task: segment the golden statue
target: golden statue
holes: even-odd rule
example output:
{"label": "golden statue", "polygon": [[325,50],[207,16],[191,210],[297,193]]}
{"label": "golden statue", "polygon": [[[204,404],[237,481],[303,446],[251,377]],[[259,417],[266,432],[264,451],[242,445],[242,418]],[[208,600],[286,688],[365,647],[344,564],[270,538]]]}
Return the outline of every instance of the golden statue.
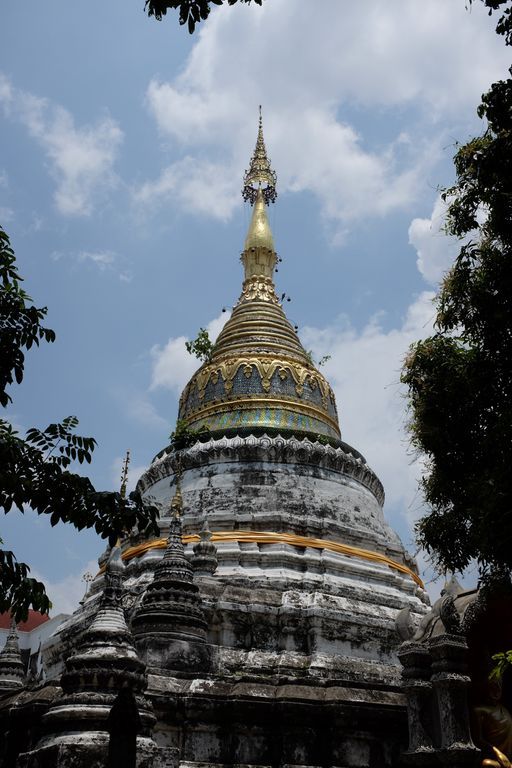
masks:
{"label": "golden statue", "polygon": [[492,747],[493,751],[497,759],[484,759],[481,766],[492,766],[496,768],[512,768],[512,764],[509,760],[505,754],[495,747]]}

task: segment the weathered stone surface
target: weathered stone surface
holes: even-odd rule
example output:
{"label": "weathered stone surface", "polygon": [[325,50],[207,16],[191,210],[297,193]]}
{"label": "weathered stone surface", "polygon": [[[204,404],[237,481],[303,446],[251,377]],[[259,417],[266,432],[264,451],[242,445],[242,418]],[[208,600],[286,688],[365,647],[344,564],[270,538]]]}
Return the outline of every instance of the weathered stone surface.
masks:
{"label": "weathered stone surface", "polygon": [[152,581],[148,584],[141,601],[133,613],[131,624],[135,635],[139,639],[138,648],[146,663],[172,669],[175,664],[177,668],[186,669],[190,664],[190,671],[203,667],[205,654],[200,647],[205,641],[207,624],[198,588],[193,579],[193,568],[185,555],[182,540],[182,529],[179,509],[171,521],[166,549],[162,558],[156,565]]}
{"label": "weathered stone surface", "polygon": [[0,653],[0,697],[23,688],[25,675],[24,666],[21,657],[17,636],[16,626],[13,620],[5,645]]}
{"label": "weathered stone surface", "polygon": [[[92,734],[85,734],[63,735],[41,745],[35,750],[20,754],[16,768],[115,768],[116,763],[109,762],[109,732],[102,731]],[[177,755],[177,750],[157,746],[152,739],[138,736],[134,768],[177,768],[178,764]]]}
{"label": "weathered stone surface", "polygon": [[[150,669],[148,695],[157,719],[153,738],[160,746],[175,750],[182,765],[283,765],[387,768],[398,764],[399,751],[407,746],[405,695],[401,690],[397,651],[400,641],[394,619],[406,607],[417,624],[426,610],[424,594],[411,577],[380,563],[312,547],[220,541],[216,543],[217,568],[213,574],[192,569],[195,554],[190,544],[179,554],[183,579],[157,575],[166,572],[163,549],[152,549],[128,560],[124,574],[126,609],[137,636],[137,648]],[[299,441],[279,440],[279,446],[261,438],[234,443],[223,440],[204,448],[189,449],[182,454],[183,532],[198,533],[207,514],[211,530],[272,530],[330,539],[379,552],[409,566],[411,561],[383,518],[378,485],[371,485],[371,472],[358,455],[345,458],[329,447],[304,448]],[[104,580],[99,576],[81,612],[76,614],[61,630],[59,643],[49,644],[45,652],[54,674],[58,674],[57,648],[77,645],[80,630],[93,610]],[[146,474],[146,494],[157,496],[162,507],[161,534],[168,535],[171,521],[166,512],[173,494],[175,457],[169,453],[157,472]],[[205,637],[192,638],[184,620],[194,589],[206,627]],[[141,541],[136,535],[122,544],[124,550]]]}
{"label": "weathered stone surface", "polygon": [[[265,199],[275,199],[275,174],[270,172],[262,135],[257,146],[258,173],[247,175],[244,194],[258,203],[243,257],[245,276],[241,298],[209,359],[196,373],[180,399],[180,416],[186,427],[206,425],[212,438],[180,450],[161,450],[139,481],[138,491],[160,507],[160,539],[146,541],[142,533],[133,530],[122,543],[125,564],[123,605],[150,673],[147,697],[156,716],[154,739],[161,751],[137,751],[140,768],[149,754],[171,767],[374,768],[395,768],[407,743],[405,696],[399,685],[397,614],[407,608],[412,623],[419,623],[429,602],[416,576],[415,563],[383,517],[383,486],[359,452],[341,441],[333,392],[302,346],[275,293],[271,275],[277,259],[265,211]],[[66,721],[86,730],[88,717],[99,734],[112,716],[112,694],[123,679],[139,698],[136,709],[148,719],[135,661],[129,653],[125,630],[98,649],[87,628],[106,582],[99,574],[84,604],[43,650],[49,680],[61,678],[64,696],[52,703],[43,721],[58,726],[57,741],[43,743],[39,751],[65,766],[78,742],[64,745]],[[182,527],[184,535],[199,534],[206,517],[214,537],[183,548],[172,494],[183,503]],[[89,744],[91,765],[97,760],[100,737]],[[255,244],[256,227],[265,232],[264,246]],[[108,625],[114,627],[123,610],[119,604]],[[276,431],[286,427],[286,438]]]}

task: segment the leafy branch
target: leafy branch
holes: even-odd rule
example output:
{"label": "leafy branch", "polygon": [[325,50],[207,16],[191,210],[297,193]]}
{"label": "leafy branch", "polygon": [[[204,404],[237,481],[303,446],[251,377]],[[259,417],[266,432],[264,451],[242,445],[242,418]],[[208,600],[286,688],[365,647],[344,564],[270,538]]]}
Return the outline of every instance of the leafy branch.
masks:
{"label": "leafy branch", "polygon": [[[203,20],[207,19],[211,11],[210,4],[220,6],[224,4],[224,0],[145,0],[145,7],[149,17],[154,16],[157,20],[161,20],[166,14],[168,10],[175,10],[179,9],[179,22],[181,26],[187,24],[190,35],[194,32],[196,24]],[[241,0],[239,1],[248,4],[252,1],[257,5],[262,6],[262,0]],[[226,0],[229,6],[235,5],[238,0]]]}
{"label": "leafy branch", "polygon": [[208,331],[204,328],[200,328],[198,333],[195,339],[190,341],[185,341],[185,346],[188,353],[194,356],[203,362],[208,362],[211,358],[214,345],[210,338]]}
{"label": "leafy branch", "polygon": [[[60,423],[50,424],[45,430],[30,428],[23,440],[6,420],[0,419],[0,507],[6,514],[16,509],[22,513],[28,508],[49,516],[52,527],[61,522],[70,523],[78,529],[92,528],[101,536],[113,543],[118,535],[134,527],[158,534],[156,507],[146,505],[138,493],[132,493],[127,499],[119,493],[97,491],[88,478],[70,471],[71,462],[90,463],[96,444],[95,438],[76,435],[78,419],[70,415]],[[21,287],[23,279],[18,273],[15,256],[6,233],[0,227],[0,404],[5,407],[13,400],[5,388],[24,379],[24,352],[41,341],[52,342],[56,339],[54,331],[41,325],[48,310],[34,307],[29,296]],[[47,613],[51,605],[42,583],[29,576],[29,566],[17,561],[12,551],[0,549],[0,611],[10,610],[17,621],[26,619],[30,607]]]}
{"label": "leafy branch", "polygon": [[34,345],[39,345],[40,341],[52,342],[56,339],[54,331],[42,326],[41,322],[47,314],[47,308],[37,308],[31,304],[31,299],[21,287],[23,280],[17,269],[15,256],[8,236],[0,226],[0,358],[2,362],[0,366],[0,405],[6,407],[12,400],[11,396],[6,392],[6,388],[15,382],[19,384],[23,381],[25,356],[23,350],[28,350]]}
{"label": "leafy branch", "polygon": [[193,444],[202,438],[207,438],[210,434],[210,430],[205,426],[203,426],[198,429],[191,429],[184,419],[178,419],[176,425],[175,429],[170,436],[171,445],[174,450],[180,450]]}
{"label": "leafy branch", "polygon": [[331,355],[324,355],[317,361],[314,359],[312,350],[306,350],[305,353],[308,360],[311,365],[317,367],[321,367],[331,359]]}

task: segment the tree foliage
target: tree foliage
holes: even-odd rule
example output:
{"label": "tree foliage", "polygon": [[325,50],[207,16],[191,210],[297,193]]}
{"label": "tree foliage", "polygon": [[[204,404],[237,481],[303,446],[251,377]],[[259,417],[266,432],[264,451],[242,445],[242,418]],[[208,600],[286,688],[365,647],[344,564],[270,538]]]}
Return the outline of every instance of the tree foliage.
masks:
{"label": "tree foliage", "polygon": [[37,308],[31,304],[30,298],[21,287],[22,278],[17,271],[15,256],[6,233],[0,227],[0,331],[0,404],[5,407],[12,399],[5,389],[14,382],[22,383],[24,370],[24,349],[30,349],[34,344],[39,345],[40,340],[54,342],[55,332],[40,325],[47,312],[47,308]]}
{"label": "tree foliage", "polygon": [[[436,302],[436,334],[412,346],[404,366],[401,380],[408,385],[411,413],[410,426],[413,444],[428,457],[422,486],[430,511],[419,522],[417,530],[419,543],[427,549],[438,566],[461,571],[474,559],[478,560],[482,574],[493,569],[512,569],[512,292],[512,82],[510,78],[492,85],[478,109],[478,115],[488,123],[483,135],[457,148],[455,157],[456,183],[443,194],[448,204],[446,231],[464,240],[458,257],[442,283]],[[500,2],[485,3],[496,8]],[[510,24],[510,12],[503,22]]]}
{"label": "tree foliage", "polygon": [[[261,7],[263,0],[145,0],[145,8],[149,16],[160,20],[166,15],[168,10],[179,10],[179,25],[187,25],[190,35],[194,32],[196,26],[200,21],[208,19],[212,5],[222,6],[226,2],[230,7],[238,2],[249,3],[253,2]],[[495,11],[501,10],[502,14],[499,18],[496,29],[497,33],[505,36],[507,44],[512,44],[512,9],[511,0],[482,0],[490,15]],[[469,0],[469,5],[473,4],[473,0]]]}
{"label": "tree foliage", "polygon": [[[111,540],[135,526],[142,530],[149,527],[156,533],[157,508],[144,506],[139,495],[134,493],[127,498],[116,492],[98,492],[87,477],[70,471],[73,462],[90,463],[96,442],[92,437],[83,437],[74,433],[79,420],[71,415],[60,423],[51,424],[44,430],[31,428],[23,439],[6,420],[0,418],[0,508],[6,513],[16,510],[22,513],[28,507],[40,514],[48,515],[53,526],[60,522],[72,523],[77,529],[94,528],[99,535]],[[0,228],[0,402],[4,407],[13,399],[5,389],[15,382],[21,383],[24,375],[24,352],[41,341],[54,342],[55,332],[42,326],[47,308],[36,308],[21,286],[22,279],[18,272],[14,255],[7,234]],[[18,562],[12,552],[0,550],[0,612],[10,609],[18,620],[26,618],[29,607],[46,613],[50,606],[43,584],[30,577],[28,565]]]}
{"label": "tree foliage", "polygon": [[174,450],[178,451],[196,443],[199,440],[203,442],[210,437],[210,430],[204,425],[196,429],[190,428],[185,420],[181,419],[178,419],[174,430],[170,436],[171,445]]}
{"label": "tree foliage", "polygon": [[[504,36],[507,45],[512,45],[512,5],[511,0],[482,0],[486,8],[489,8],[489,15],[492,15],[494,11],[501,11],[503,14],[499,17],[496,29],[497,33]],[[470,4],[472,4],[473,0],[469,0]]]}
{"label": "tree foliage", "polygon": [[[187,25],[190,35],[194,32],[196,26],[199,22],[208,18],[211,10],[211,5],[222,6],[226,1],[229,6],[235,5],[239,0],[146,0],[145,7],[149,16],[153,16],[160,21],[166,14],[168,10],[179,10],[179,21],[180,25]],[[248,4],[253,2],[257,5],[262,5],[263,0],[241,0],[239,1]]]}
{"label": "tree foliage", "polygon": [[185,341],[185,346],[188,353],[195,356],[198,359],[203,362],[208,362],[211,358],[214,344],[210,338],[208,331],[204,328],[200,328],[195,339],[190,341]]}

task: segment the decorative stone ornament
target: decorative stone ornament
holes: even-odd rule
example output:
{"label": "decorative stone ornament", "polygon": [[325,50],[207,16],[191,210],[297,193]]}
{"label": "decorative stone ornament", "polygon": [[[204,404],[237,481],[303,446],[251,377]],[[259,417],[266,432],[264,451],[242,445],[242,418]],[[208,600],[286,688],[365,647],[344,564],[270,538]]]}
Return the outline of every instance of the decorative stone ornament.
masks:
{"label": "decorative stone ornament", "polygon": [[461,624],[453,596],[445,591],[432,609],[429,621],[425,621],[425,627],[430,626],[439,617],[445,631],[422,640],[416,639],[402,643],[398,654],[402,667],[402,686],[407,698],[409,746],[403,757],[405,765],[436,767],[440,765],[457,768],[480,765],[481,753],[472,742],[467,696],[471,681],[467,673],[468,646],[461,630]]}
{"label": "decorative stone ornament", "polygon": [[182,510],[181,492],[178,484],[177,490],[171,504],[174,514],[171,519],[166,549],[162,558],[155,567],[154,575],[144,594],[140,605],[132,619],[132,627],[136,637],[162,635],[169,639],[204,643],[206,636],[206,622],[198,588],[193,579],[193,567],[185,555],[182,540],[181,514]]}
{"label": "decorative stone ornament", "polygon": [[114,768],[122,757],[125,768],[151,768],[160,752],[150,737],[155,718],[144,695],[146,684],[145,665],[137,655],[131,634],[126,623],[121,603],[124,566],[122,562],[120,546],[112,549],[106,569],[104,590],[98,611],[92,623],[79,640],[77,648],[67,659],[61,681],[63,695],[56,699],[42,720],[44,735],[34,750],[19,756],[19,768],[91,768],[97,766]]}
{"label": "decorative stone ornament", "polygon": [[20,652],[15,621],[12,619],[9,633],[4,647],[0,653],[0,696],[2,696],[22,689],[24,685],[25,671]]}
{"label": "decorative stone ornament", "polygon": [[192,566],[195,574],[202,575],[213,575],[218,566],[217,547],[211,542],[212,534],[209,528],[207,516],[205,519],[199,535],[201,540],[193,546]]}

